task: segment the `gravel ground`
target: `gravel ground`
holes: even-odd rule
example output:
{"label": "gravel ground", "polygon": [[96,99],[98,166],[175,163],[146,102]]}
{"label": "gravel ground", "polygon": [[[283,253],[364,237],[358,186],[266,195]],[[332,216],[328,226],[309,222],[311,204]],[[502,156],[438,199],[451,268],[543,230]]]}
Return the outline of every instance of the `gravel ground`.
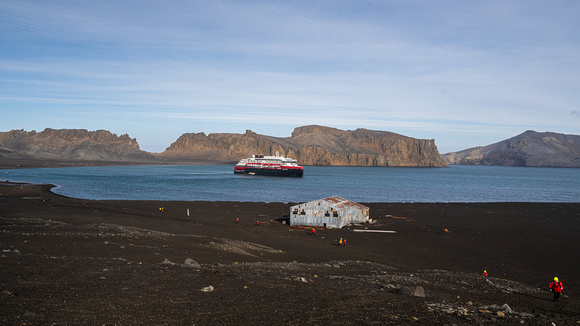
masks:
{"label": "gravel ground", "polygon": [[[93,201],[61,197],[50,192],[50,186],[0,183],[0,276],[0,325],[79,325],[218,325],[231,324],[254,325],[381,325],[385,324],[478,325],[580,325],[580,304],[576,273],[579,267],[580,204],[523,203],[435,204],[371,203],[371,216],[377,223],[332,230],[321,229],[314,237],[305,229],[292,228],[282,223],[292,203]],[[564,282],[564,296],[559,304],[552,302],[547,286],[555,275]],[[357,233],[351,230],[364,228],[398,231],[394,234]],[[346,247],[337,246],[339,237],[349,239]],[[481,276],[482,269],[488,269],[489,277]],[[254,226],[256,219],[261,221],[261,227]]]}

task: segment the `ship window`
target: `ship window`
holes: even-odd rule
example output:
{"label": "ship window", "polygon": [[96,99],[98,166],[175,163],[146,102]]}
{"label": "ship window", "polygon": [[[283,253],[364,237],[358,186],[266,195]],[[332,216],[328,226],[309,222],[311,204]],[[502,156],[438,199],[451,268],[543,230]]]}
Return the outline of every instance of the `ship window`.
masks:
{"label": "ship window", "polygon": [[304,210],[302,210],[301,215],[306,215]]}
{"label": "ship window", "polygon": [[330,216],[330,213],[327,211],[326,210],[325,216],[328,217]]}
{"label": "ship window", "polygon": [[338,212],[333,212],[333,217],[338,217]]}

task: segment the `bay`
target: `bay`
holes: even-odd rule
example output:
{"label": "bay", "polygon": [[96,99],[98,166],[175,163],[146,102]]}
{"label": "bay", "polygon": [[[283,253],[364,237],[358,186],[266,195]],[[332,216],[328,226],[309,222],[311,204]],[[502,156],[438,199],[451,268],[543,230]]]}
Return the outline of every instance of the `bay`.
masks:
{"label": "bay", "polygon": [[34,183],[47,183],[56,185],[55,193],[71,197],[98,200],[112,199],[125,200],[232,201],[267,202],[304,202],[336,195],[357,202],[580,202],[580,169],[503,167],[477,166],[451,166],[444,168],[335,167],[306,166],[304,178],[263,177],[234,174],[232,165],[182,165],[178,166],[129,166],[17,169],[0,171],[10,181]]}

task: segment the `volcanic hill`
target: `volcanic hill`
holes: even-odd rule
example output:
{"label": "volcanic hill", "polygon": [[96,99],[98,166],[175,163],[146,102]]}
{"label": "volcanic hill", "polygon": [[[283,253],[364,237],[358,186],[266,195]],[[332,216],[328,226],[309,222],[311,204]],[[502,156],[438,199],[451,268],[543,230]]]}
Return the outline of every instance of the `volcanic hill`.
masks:
{"label": "volcanic hill", "polygon": [[506,140],[482,147],[476,147],[457,152],[447,153],[442,156],[448,164],[473,165],[512,166],[541,167],[580,167],[580,136],[548,132],[541,133],[529,130],[521,134]]}

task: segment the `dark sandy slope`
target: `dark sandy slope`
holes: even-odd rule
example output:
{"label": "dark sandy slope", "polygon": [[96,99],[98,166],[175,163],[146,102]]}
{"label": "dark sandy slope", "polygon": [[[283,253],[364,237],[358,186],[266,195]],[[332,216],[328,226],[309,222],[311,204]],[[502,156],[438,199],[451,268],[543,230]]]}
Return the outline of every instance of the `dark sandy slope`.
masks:
{"label": "dark sandy slope", "polygon": [[[296,325],[313,324],[375,325],[388,324],[525,324],[529,325],[576,324],[580,319],[579,281],[577,275],[580,270],[580,203],[493,203],[443,204],[369,203],[371,217],[378,223],[347,227],[340,230],[319,230],[314,237],[305,229],[292,228],[282,223],[292,204],[276,203],[115,201],[89,201],[62,197],[49,192],[50,186],[0,183],[0,292],[0,324],[125,324],[217,325],[232,324]],[[560,303],[553,303],[546,287],[555,275],[564,282],[565,296]],[[397,234],[357,233],[353,229],[392,230]],[[424,289],[426,297],[403,294],[418,285]],[[504,315],[499,307],[508,304],[512,311]],[[337,246],[340,237],[348,240],[346,248]],[[187,258],[195,260],[192,267],[183,265]],[[490,273],[487,279],[479,274],[485,269]],[[211,285],[214,291],[204,292],[200,290]]]}

